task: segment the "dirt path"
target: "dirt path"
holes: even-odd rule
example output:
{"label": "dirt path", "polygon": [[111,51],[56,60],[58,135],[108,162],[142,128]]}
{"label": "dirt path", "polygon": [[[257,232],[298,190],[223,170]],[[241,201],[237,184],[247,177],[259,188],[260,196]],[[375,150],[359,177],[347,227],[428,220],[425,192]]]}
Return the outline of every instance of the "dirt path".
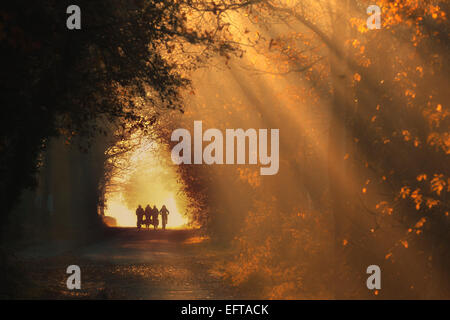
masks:
{"label": "dirt path", "polygon": [[[212,271],[213,264],[220,264],[224,262],[229,254],[221,250],[215,250],[192,230],[142,230],[138,232],[133,228],[116,228],[112,236],[99,242],[64,253],[59,252],[53,256],[50,252],[45,256],[28,258],[26,262],[27,273],[31,276],[34,288],[30,288],[31,296],[39,296],[43,298],[147,299],[231,299],[235,298],[230,287],[226,285],[220,277]],[[82,289],[71,291],[66,288],[66,267],[73,264],[80,266],[81,270],[81,283]]]}

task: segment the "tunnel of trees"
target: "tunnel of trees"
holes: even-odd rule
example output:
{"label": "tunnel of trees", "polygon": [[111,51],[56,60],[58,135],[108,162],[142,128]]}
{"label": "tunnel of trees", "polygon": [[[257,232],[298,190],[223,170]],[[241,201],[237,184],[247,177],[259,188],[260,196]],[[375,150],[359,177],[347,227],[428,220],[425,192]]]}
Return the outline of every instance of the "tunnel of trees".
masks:
{"label": "tunnel of trees", "polygon": [[[450,234],[449,229],[450,153],[448,73],[449,31],[447,1],[381,0],[383,28],[372,32],[366,26],[368,0],[326,1],[236,0],[214,1],[190,0],[76,1],[82,9],[82,29],[73,31],[66,28],[68,1],[47,0],[36,2],[20,0],[4,2],[0,8],[1,88],[0,164],[1,238],[2,261],[9,261],[16,242],[57,237],[90,237],[104,227],[101,217],[105,204],[105,194],[116,157],[133,149],[132,136],[150,136],[169,152],[174,143],[169,138],[174,128],[191,126],[194,120],[204,119],[204,125],[216,128],[280,128],[280,171],[276,176],[260,177],[253,166],[180,165],[177,170],[190,203],[188,216],[216,242],[233,246],[239,253],[234,260],[217,270],[235,286],[260,291],[263,297],[278,298],[319,297],[370,298],[374,294],[363,290],[366,274],[361,265],[379,264],[388,275],[383,281],[383,298],[449,298]],[[238,91],[236,101],[227,99]],[[218,72],[207,72],[217,66]],[[5,262],[0,268],[11,268]]]}

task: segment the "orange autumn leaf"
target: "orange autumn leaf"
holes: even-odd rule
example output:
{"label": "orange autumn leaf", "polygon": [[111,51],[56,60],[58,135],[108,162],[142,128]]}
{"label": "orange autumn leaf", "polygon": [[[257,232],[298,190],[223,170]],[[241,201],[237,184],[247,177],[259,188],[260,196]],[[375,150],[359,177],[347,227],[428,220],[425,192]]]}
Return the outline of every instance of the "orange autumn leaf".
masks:
{"label": "orange autumn leaf", "polygon": [[406,240],[402,240],[401,243],[405,248],[408,248],[408,242]]}
{"label": "orange autumn leaf", "polygon": [[424,223],[426,222],[426,218],[424,217],[423,217],[416,223],[415,228],[419,228],[423,227]]}
{"label": "orange autumn leaf", "polygon": [[417,180],[419,181],[426,180],[427,179],[427,175],[425,174],[421,174],[417,176]]}

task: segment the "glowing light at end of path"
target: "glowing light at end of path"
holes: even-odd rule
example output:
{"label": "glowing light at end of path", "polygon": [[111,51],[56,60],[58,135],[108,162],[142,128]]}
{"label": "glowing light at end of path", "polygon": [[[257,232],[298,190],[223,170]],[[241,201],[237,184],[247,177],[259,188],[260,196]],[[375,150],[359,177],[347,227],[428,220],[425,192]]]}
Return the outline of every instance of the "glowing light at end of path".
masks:
{"label": "glowing light at end of path", "polygon": [[[117,226],[122,227],[136,227],[136,215],[134,210],[131,210],[119,199],[115,197],[107,200],[107,207],[105,215],[115,218],[117,222]],[[160,201],[156,201],[155,205],[156,205],[158,209],[161,209],[162,205],[166,205],[169,212],[167,228],[177,229],[182,228],[187,228],[188,220],[179,210],[174,196],[171,192],[168,197]],[[159,228],[161,228],[161,216],[160,219]]]}

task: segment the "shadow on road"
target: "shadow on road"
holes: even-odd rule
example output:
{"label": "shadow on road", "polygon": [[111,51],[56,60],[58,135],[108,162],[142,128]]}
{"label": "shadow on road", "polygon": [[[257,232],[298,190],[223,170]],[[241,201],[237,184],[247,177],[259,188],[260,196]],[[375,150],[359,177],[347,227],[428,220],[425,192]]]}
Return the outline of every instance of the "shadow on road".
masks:
{"label": "shadow on road", "polygon": [[[207,238],[201,236],[197,230],[144,230],[138,231],[134,228],[110,228],[107,237],[99,241],[63,252],[59,251],[39,256],[24,256],[27,271],[36,286],[24,294],[24,298],[99,299],[234,299],[233,290],[212,270],[215,265],[224,263],[229,257],[231,252],[213,247]],[[81,290],[67,290],[66,285],[67,276],[66,268],[70,265],[78,265],[81,269]]]}

